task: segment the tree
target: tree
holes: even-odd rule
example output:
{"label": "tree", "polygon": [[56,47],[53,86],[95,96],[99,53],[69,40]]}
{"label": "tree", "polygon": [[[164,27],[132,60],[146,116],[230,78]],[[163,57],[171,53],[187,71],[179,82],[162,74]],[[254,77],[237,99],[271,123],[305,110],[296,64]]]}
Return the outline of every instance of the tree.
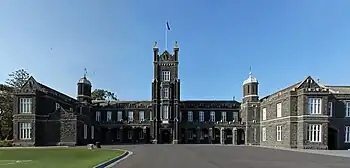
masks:
{"label": "tree", "polygon": [[23,69],[20,69],[16,71],[9,74],[9,79],[6,80],[6,84],[9,86],[14,88],[15,89],[20,89],[28,79],[30,76],[28,72]]}
{"label": "tree", "polygon": [[115,97],[115,93],[105,90],[101,89],[95,89],[92,93],[92,99],[95,100],[118,100],[116,96]]}
{"label": "tree", "polygon": [[13,132],[12,121],[13,101],[14,93],[15,91],[20,89],[28,79],[30,74],[23,69],[19,69],[19,70],[13,72],[9,74],[9,78],[6,80],[5,84],[0,84],[0,139],[12,139]]}

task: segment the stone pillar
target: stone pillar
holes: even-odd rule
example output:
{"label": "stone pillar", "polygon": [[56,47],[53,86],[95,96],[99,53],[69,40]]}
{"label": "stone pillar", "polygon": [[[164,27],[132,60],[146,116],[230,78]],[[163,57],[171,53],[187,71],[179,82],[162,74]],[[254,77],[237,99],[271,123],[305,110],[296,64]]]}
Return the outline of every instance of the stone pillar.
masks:
{"label": "stone pillar", "polygon": [[184,138],[185,140],[186,145],[188,142],[188,130],[189,132],[188,128],[185,128]]}
{"label": "stone pillar", "polygon": [[220,144],[224,144],[224,140],[225,142],[224,137],[224,129],[222,126],[220,129]]}
{"label": "stone pillar", "polygon": [[136,139],[138,135],[137,136],[137,132],[135,128],[136,127],[132,127],[132,142],[133,144],[136,143]]}
{"label": "stone pillar", "polygon": [[147,131],[147,127],[143,127],[142,131],[143,135],[143,139],[144,143],[148,143],[148,138]]}
{"label": "stone pillar", "polygon": [[232,144],[234,145],[237,145],[238,137],[237,133],[237,129],[238,128],[234,127],[232,129],[232,142],[233,140]]}
{"label": "stone pillar", "polygon": [[179,135],[178,137],[179,132],[178,123],[177,117],[175,120],[175,127],[173,133],[173,144],[178,144],[178,143],[179,137],[178,139]]}
{"label": "stone pillar", "polygon": [[211,145],[213,138],[213,128],[209,128],[209,142]]}
{"label": "stone pillar", "polygon": [[159,132],[157,119],[155,119],[154,124],[154,129],[153,127],[154,131],[153,129],[154,135],[154,139],[152,141],[153,144],[157,144],[158,142],[158,132]]}

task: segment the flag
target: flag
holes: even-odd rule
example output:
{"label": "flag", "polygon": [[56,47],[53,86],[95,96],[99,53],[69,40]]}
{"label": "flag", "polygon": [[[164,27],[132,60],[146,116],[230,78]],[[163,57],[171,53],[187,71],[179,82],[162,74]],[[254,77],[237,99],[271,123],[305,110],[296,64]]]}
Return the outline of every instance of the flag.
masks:
{"label": "flag", "polygon": [[170,27],[168,21],[166,22],[167,30],[171,31],[170,30]]}

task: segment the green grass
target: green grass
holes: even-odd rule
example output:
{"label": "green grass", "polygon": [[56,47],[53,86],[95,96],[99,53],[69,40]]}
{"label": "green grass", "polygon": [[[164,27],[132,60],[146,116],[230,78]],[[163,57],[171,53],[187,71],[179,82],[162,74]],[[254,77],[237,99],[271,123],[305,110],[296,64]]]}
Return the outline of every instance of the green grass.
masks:
{"label": "green grass", "polygon": [[38,149],[40,148],[4,149],[0,149],[0,168],[23,168],[21,167],[30,168],[90,168],[104,162],[121,155],[125,152],[121,150],[110,150],[98,149],[90,150],[82,148],[44,148]]}

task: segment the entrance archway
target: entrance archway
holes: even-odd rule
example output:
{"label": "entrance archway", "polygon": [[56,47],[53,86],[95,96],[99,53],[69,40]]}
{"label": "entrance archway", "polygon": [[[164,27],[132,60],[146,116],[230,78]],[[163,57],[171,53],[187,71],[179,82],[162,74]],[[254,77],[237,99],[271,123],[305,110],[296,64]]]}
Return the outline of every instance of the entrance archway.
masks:
{"label": "entrance archway", "polygon": [[338,148],[337,139],[337,132],[338,134],[337,130],[331,127],[328,127],[328,149],[330,150],[334,150]]}
{"label": "entrance archway", "polygon": [[224,131],[225,139],[224,143],[227,144],[232,144],[233,138],[232,140],[233,136],[232,137],[233,133],[232,135],[232,129],[226,128]]}
{"label": "entrance archway", "polygon": [[245,144],[245,133],[243,129],[237,129],[237,143],[238,145]]}
{"label": "entrance archway", "polygon": [[161,137],[162,143],[166,144],[170,144],[171,142],[171,134],[169,129],[165,129],[161,131]]}

